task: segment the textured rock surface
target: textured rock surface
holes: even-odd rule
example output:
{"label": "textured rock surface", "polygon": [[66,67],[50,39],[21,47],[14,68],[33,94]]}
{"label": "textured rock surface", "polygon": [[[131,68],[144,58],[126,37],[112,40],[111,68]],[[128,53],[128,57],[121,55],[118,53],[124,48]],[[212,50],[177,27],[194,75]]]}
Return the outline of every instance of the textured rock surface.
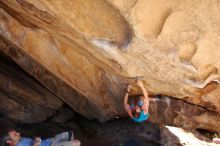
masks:
{"label": "textured rock surface", "polygon": [[74,111],[70,108],[66,106],[64,106],[60,108],[55,115],[54,114],[53,121],[54,121],[58,123],[63,123],[73,118],[74,116]]}
{"label": "textured rock surface", "polygon": [[180,127],[182,127],[188,129],[194,128],[199,129],[206,129],[210,131],[219,131],[220,127],[220,124],[219,117],[218,113],[214,113],[203,108],[195,105],[189,104],[180,100],[174,99],[167,97],[163,97],[159,102],[155,103],[152,102],[149,110],[150,114],[150,121],[154,123],[157,123],[169,125],[174,125]]}
{"label": "textured rock surface", "polygon": [[54,114],[56,109],[60,108],[63,104],[60,100],[37,81],[28,74],[26,73],[13,63],[9,61],[6,57],[0,54],[0,69],[1,67],[0,74],[0,111],[11,119],[15,121],[30,123],[40,122],[45,120]]}
{"label": "textured rock surface", "polygon": [[[102,121],[105,121],[119,115],[125,114],[122,108],[122,98],[126,83],[134,83],[130,77],[139,76],[144,76],[145,85],[149,92],[153,94],[162,94],[172,96],[181,100],[177,102],[178,110],[172,107],[174,117],[175,113],[183,110],[182,121],[177,118],[172,118],[175,121],[169,121],[169,123],[175,124],[179,122],[189,122],[184,115],[189,114],[186,117],[193,117],[194,121],[187,126],[195,128],[199,127],[215,131],[219,131],[220,96],[220,85],[214,81],[219,79],[220,59],[219,61],[220,49],[219,39],[220,37],[220,3],[216,0],[187,0],[183,1],[179,0],[174,1],[172,0],[107,0],[77,0],[73,1],[67,0],[55,0],[51,1],[47,0],[1,0],[0,5],[0,34],[4,42],[1,50],[13,58],[22,68],[33,76],[52,92],[76,111],[84,115],[89,118],[96,118]],[[189,105],[190,109],[197,112],[188,113],[185,105],[180,107],[179,104]],[[211,117],[210,121],[207,125],[207,117]],[[187,101],[191,104],[182,103]],[[136,93],[140,92],[137,88]],[[198,117],[197,110],[200,113]]]}

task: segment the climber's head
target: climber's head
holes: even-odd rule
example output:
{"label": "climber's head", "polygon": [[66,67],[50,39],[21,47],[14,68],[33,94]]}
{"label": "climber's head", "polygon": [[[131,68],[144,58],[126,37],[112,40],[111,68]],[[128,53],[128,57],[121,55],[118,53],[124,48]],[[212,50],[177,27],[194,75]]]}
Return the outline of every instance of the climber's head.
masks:
{"label": "climber's head", "polygon": [[6,146],[7,145],[12,146],[16,146],[16,145],[19,141],[21,137],[19,132],[14,129],[10,129],[10,131],[9,129],[6,135],[3,139],[3,140]]}

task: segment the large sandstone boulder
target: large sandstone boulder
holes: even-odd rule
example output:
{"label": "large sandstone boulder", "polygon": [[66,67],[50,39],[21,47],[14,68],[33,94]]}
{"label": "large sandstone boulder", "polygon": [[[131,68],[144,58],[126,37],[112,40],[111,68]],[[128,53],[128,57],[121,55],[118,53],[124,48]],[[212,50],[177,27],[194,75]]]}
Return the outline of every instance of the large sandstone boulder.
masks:
{"label": "large sandstone boulder", "polygon": [[[47,0],[0,0],[0,32],[2,43],[0,50],[9,56],[20,66],[27,72],[33,76],[60,99],[76,111],[89,118],[96,118],[101,121],[105,121],[120,115],[125,115],[123,108],[122,99],[126,84],[134,84],[133,76],[143,76],[145,85],[148,91],[153,95],[158,94],[168,95],[178,99],[178,101],[171,99],[169,103],[177,106],[171,108],[172,118],[162,121],[170,124],[185,125],[190,128],[202,128],[214,131],[220,131],[219,115],[220,111],[220,99],[219,95],[220,91],[219,79],[220,59],[219,61],[220,47],[219,39],[220,37],[220,3],[216,0],[162,0],[73,0],[55,0],[51,1]],[[140,92],[139,88],[134,88],[136,94]],[[193,122],[189,121],[189,117],[193,117]],[[162,113],[158,113],[162,116],[167,116]],[[167,108],[162,106],[161,110]],[[182,124],[185,122],[189,122],[189,124]],[[154,122],[162,122],[158,120]]]}

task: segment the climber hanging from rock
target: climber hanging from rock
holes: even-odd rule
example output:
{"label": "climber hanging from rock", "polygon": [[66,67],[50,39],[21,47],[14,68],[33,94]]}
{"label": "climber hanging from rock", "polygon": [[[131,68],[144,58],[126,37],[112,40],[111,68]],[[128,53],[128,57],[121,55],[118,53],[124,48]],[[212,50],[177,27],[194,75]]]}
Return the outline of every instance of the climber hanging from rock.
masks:
{"label": "climber hanging from rock", "polygon": [[[142,122],[147,120],[149,116],[148,110],[149,106],[149,101],[159,101],[159,98],[150,98],[148,97],[148,93],[146,89],[145,89],[142,81],[138,79],[137,80],[137,84],[141,89],[143,93],[144,94],[133,97],[129,97],[129,94],[131,89],[131,85],[128,85],[127,90],[127,92],[124,97],[124,105],[125,109],[130,117],[136,122]],[[130,98],[130,103],[128,103],[128,98]]]}

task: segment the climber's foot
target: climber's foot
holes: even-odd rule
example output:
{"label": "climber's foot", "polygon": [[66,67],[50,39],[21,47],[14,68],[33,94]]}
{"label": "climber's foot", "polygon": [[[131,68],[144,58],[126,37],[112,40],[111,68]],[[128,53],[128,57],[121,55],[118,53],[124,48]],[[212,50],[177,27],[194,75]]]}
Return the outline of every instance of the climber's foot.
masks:
{"label": "climber's foot", "polygon": [[154,102],[157,102],[161,100],[158,98],[152,98],[153,103]]}

